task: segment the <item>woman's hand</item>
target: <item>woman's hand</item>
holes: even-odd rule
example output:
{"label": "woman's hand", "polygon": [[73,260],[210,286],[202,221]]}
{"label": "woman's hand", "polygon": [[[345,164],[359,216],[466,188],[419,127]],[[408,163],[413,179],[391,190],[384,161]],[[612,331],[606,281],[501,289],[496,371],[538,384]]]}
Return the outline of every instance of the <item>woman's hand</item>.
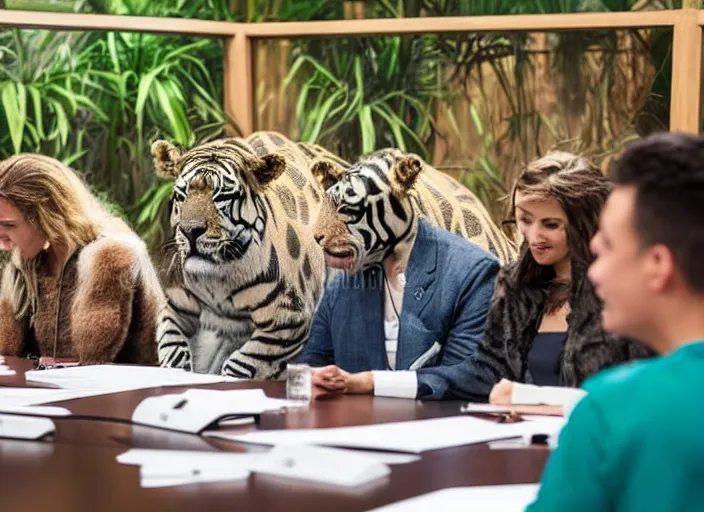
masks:
{"label": "woman's hand", "polygon": [[499,405],[511,405],[511,400],[513,388],[513,382],[506,379],[501,379],[492,389],[489,398],[489,403]]}
{"label": "woman's hand", "polygon": [[363,372],[351,374],[334,365],[330,365],[325,367],[314,369],[312,375],[312,384],[330,393],[371,394],[374,390],[373,376],[371,372]]}

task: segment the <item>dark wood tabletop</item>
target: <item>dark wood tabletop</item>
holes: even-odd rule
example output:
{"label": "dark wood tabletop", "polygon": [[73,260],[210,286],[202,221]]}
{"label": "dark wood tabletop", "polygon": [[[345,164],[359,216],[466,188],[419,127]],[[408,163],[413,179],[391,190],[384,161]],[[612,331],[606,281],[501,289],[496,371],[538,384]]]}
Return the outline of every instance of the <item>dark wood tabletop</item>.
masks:
{"label": "dark wood tabletop", "polygon": [[[48,510],[57,511],[138,510],[201,511],[231,510],[284,511],[362,511],[446,487],[538,482],[549,451],[540,448],[526,449],[491,450],[486,443],[425,452],[419,461],[406,464],[391,465],[391,476],[365,489],[349,491],[334,487],[253,474],[247,480],[208,484],[194,484],[156,489],[141,489],[138,468],[117,463],[115,457],[130,448],[144,448],[213,451],[252,451],[266,448],[130,424],[128,420],[137,404],[147,396],[177,392],[186,388],[164,387],[80,399],[55,403],[68,408],[75,416],[55,420],[56,432],[54,438],[44,442],[0,440],[0,508],[3,512]],[[427,402],[366,396],[344,396],[312,402],[310,408],[296,408],[263,414],[257,425],[237,428],[238,433],[253,429],[312,428],[360,425],[459,415],[459,401]],[[284,397],[283,382],[216,384],[207,387],[222,389],[261,387],[271,397]],[[14,377],[0,377],[0,386],[25,386],[23,372],[31,368],[31,363],[6,357],[6,363],[18,371]]]}

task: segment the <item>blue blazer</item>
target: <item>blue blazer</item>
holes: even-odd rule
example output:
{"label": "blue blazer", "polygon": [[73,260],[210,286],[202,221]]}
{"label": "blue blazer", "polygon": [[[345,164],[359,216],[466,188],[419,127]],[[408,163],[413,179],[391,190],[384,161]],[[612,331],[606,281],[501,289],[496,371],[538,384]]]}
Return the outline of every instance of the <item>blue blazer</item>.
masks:
{"label": "blue blazer", "polygon": [[[420,219],[418,233],[408,262],[401,314],[395,368],[399,370],[416,370],[418,385],[417,398],[434,399],[458,397],[457,391],[464,388],[463,381],[470,380],[471,365],[465,364],[475,352],[483,337],[485,324],[500,264],[497,258],[478,246]],[[334,364],[349,372],[391,369],[387,359],[383,318],[384,294],[383,266],[376,265],[350,276],[337,275],[326,290],[314,318],[309,339],[297,360],[317,367]]]}

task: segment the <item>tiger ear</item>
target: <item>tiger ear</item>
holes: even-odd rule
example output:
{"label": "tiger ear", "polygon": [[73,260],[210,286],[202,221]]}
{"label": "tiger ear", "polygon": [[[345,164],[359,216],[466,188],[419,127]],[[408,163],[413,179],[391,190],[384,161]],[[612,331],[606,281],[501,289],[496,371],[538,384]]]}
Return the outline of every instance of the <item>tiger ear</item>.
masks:
{"label": "tiger ear", "polygon": [[423,161],[415,155],[408,155],[398,159],[391,173],[391,178],[392,188],[400,195],[406,195],[412,189],[416,182],[420,173],[423,169]]}
{"label": "tiger ear", "polygon": [[286,168],[286,162],[284,157],[276,154],[268,154],[258,159],[253,168],[252,172],[259,186],[265,187],[282,175]]}
{"label": "tiger ear", "polygon": [[179,174],[178,165],[181,158],[181,153],[174,145],[164,140],[156,140],[151,147],[151,153],[156,172],[159,177],[170,179],[176,179]]}
{"label": "tiger ear", "polygon": [[313,175],[323,188],[325,190],[333,186],[339,179],[345,170],[331,161],[323,158],[321,158],[313,162],[311,169]]}

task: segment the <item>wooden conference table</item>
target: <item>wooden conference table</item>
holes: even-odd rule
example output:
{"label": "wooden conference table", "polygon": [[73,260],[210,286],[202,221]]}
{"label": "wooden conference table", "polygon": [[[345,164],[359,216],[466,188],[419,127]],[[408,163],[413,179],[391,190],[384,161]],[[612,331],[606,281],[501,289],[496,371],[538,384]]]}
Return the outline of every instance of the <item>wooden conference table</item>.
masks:
{"label": "wooden conference table", "polygon": [[[323,485],[253,474],[247,480],[147,489],[140,488],[139,467],[118,464],[115,457],[130,448],[139,448],[239,452],[261,450],[266,448],[129,424],[129,419],[135,407],[144,397],[183,391],[181,387],[162,387],[53,403],[65,407],[73,413],[71,417],[53,419],[56,425],[55,439],[48,441],[30,441],[0,440],[0,508],[1,512],[54,511],[200,511],[362,511],[443,488],[478,485],[530,483],[538,482],[549,452],[543,448],[492,450],[481,444],[425,452],[419,461],[392,465],[389,479],[360,490],[350,491]],[[362,425],[459,415],[459,401],[429,402],[362,396],[344,396],[313,402],[310,407],[263,414],[258,425],[238,427],[238,433],[258,429],[287,429]],[[218,389],[238,389],[260,387],[271,397],[285,397],[284,384],[279,382],[234,383],[197,386]],[[5,362],[17,372],[16,376],[0,377],[0,386],[25,387],[24,371],[31,369],[31,362],[7,357]]]}

